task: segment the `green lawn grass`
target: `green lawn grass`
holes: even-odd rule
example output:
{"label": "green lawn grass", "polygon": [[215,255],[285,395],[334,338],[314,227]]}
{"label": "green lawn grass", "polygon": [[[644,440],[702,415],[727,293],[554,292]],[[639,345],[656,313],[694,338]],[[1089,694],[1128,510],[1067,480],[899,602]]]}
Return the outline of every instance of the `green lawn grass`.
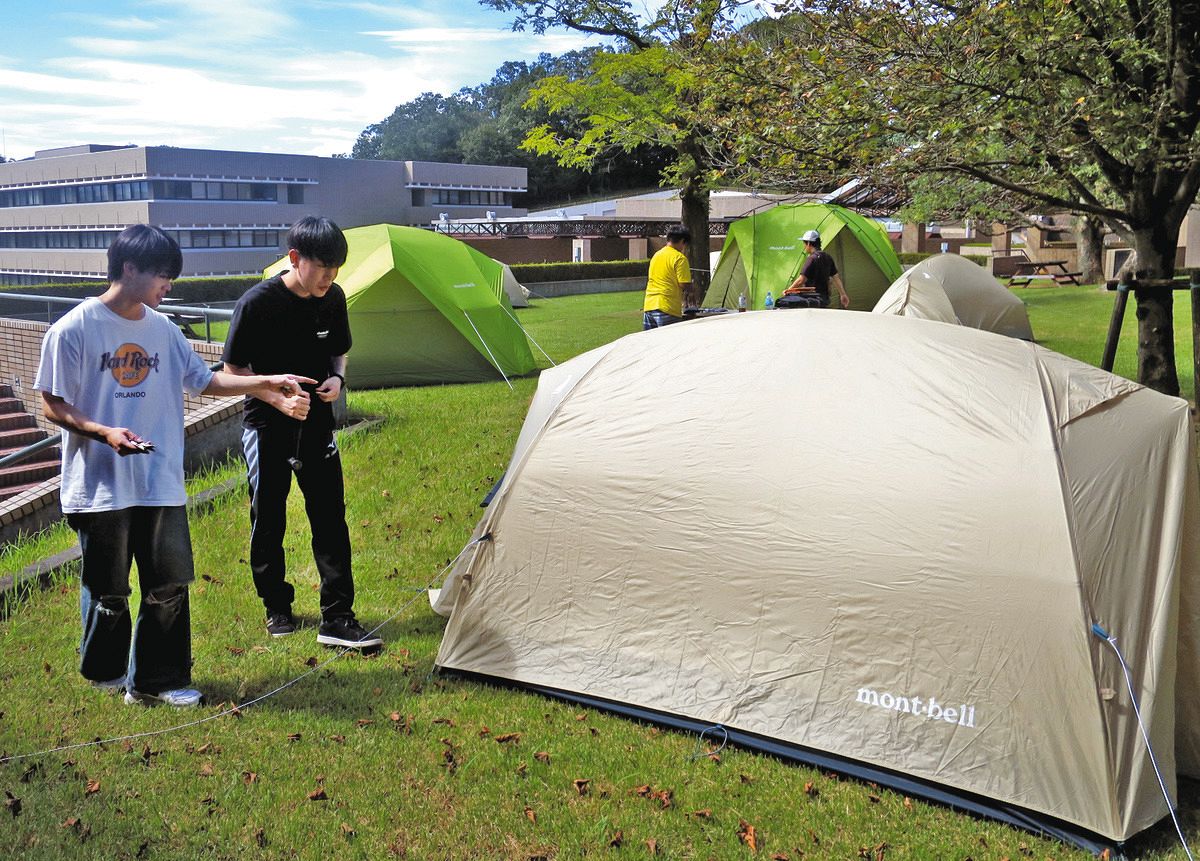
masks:
{"label": "green lawn grass", "polygon": [[[661,858],[1083,859],[1086,853],[876,787],[733,748],[709,759],[699,739],[514,691],[432,673],[444,621],[432,613],[423,592],[462,548],[480,514],[478,501],[504,470],[537,381],[351,392],[351,409],[384,421],[343,439],[359,615],[370,627],[385,620],[386,649],[375,657],[334,656],[316,646],[317,581],[298,493],[293,495],[286,549],[304,628],[288,639],[269,639],[247,569],[247,510],[239,492],[192,520],[197,576],[192,592],[196,681],[211,703],[193,712],[130,707],[83,684],[77,675],[78,587],[68,574],[0,620],[0,751],[10,755],[161,730],[219,714],[222,703],[243,702],[309,675],[259,705],[188,728],[0,764],[0,789],[11,802],[0,814],[0,841],[12,858],[410,859]],[[640,328],[640,296],[628,293],[541,300],[518,315],[556,362]],[[1022,290],[1042,342],[1097,361],[1112,297],[1092,290]],[[1140,858],[1182,858],[1166,827],[1138,844]],[[1183,804],[1187,833],[1197,839],[1197,795],[1185,782]],[[207,486],[239,473],[232,465],[199,481]],[[757,853],[738,836],[753,827]]]}

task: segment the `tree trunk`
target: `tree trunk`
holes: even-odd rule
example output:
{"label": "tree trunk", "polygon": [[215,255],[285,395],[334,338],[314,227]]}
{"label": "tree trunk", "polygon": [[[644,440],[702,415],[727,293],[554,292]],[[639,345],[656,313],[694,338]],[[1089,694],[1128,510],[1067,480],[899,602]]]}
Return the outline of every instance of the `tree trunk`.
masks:
{"label": "tree trunk", "polygon": [[702,187],[698,177],[687,177],[680,191],[682,222],[692,235],[687,254],[692,276],[692,281],[697,302],[702,304],[710,282],[709,239],[709,192]]}
{"label": "tree trunk", "polygon": [[1101,282],[1104,278],[1103,267],[1103,224],[1096,216],[1080,215],[1076,222],[1076,234],[1078,254],[1078,266],[1081,283],[1089,284]]}
{"label": "tree trunk", "polygon": [[[1169,287],[1135,289],[1138,330],[1138,382],[1164,394],[1179,396],[1180,390],[1175,359],[1173,320],[1173,293]],[[1136,281],[1173,278],[1178,235],[1178,227],[1172,234],[1161,222],[1149,228],[1132,231],[1132,245],[1138,261],[1135,276]]]}

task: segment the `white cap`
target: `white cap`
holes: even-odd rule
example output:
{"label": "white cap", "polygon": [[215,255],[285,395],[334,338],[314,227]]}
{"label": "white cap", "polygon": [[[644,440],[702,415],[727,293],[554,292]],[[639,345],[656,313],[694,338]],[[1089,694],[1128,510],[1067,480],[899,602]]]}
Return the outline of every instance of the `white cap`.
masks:
{"label": "white cap", "polygon": [[818,231],[814,229],[806,231],[801,238],[803,242],[819,242],[821,237]]}

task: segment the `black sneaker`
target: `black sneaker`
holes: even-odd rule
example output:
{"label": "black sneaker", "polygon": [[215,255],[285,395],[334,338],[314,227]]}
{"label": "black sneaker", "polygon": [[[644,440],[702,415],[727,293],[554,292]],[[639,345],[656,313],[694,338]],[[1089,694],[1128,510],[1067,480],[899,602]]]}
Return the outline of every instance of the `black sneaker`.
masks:
{"label": "black sneaker", "polygon": [[267,615],[266,627],[269,634],[273,637],[281,637],[289,635],[295,632],[296,626],[294,618],[290,612],[272,612]]}
{"label": "black sneaker", "polygon": [[317,638],[319,644],[357,649],[366,649],[382,646],[383,640],[379,637],[368,633],[358,621],[352,615],[337,617],[323,621],[320,626]]}

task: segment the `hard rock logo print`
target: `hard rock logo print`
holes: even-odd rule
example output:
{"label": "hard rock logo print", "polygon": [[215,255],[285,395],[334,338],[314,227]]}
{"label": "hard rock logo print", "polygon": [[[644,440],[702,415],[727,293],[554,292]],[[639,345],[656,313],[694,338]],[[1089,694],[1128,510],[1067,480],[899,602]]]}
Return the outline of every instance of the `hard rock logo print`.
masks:
{"label": "hard rock logo print", "polygon": [[157,352],[152,356],[147,355],[147,351],[138,345],[131,343],[125,343],[112,353],[105,352],[100,358],[100,371],[110,371],[119,385],[125,388],[135,387],[144,382],[152,370],[157,371],[160,360]]}

